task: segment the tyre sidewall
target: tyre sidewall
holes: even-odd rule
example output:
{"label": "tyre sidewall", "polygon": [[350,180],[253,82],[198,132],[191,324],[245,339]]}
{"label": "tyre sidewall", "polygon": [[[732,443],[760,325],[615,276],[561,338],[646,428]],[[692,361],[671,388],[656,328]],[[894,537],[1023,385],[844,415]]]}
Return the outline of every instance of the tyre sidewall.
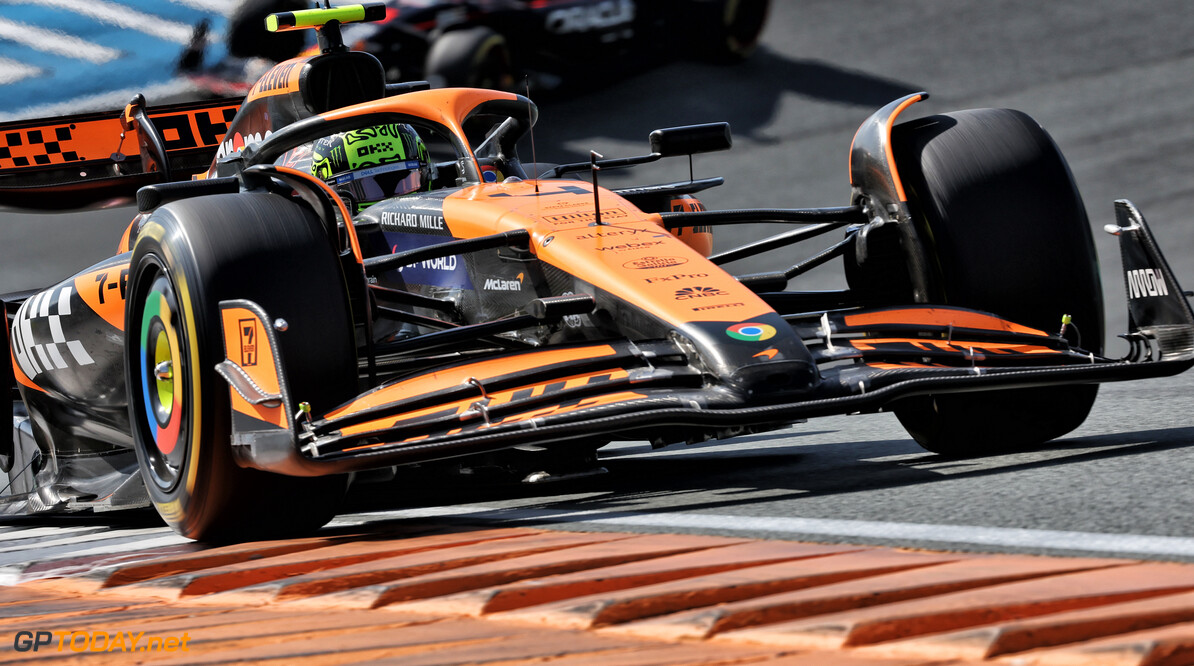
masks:
{"label": "tyre sidewall", "polygon": [[[205,524],[207,515],[226,511],[219,503],[222,494],[210,492],[206,484],[221,471],[239,476],[240,469],[232,463],[229,449],[215,442],[215,433],[227,432],[227,411],[209,408],[217,400],[198,368],[213,366],[218,362],[210,346],[196,343],[218,339],[213,314],[195,304],[204,302],[203,280],[191,254],[178,255],[161,241],[172,234],[185,233],[174,216],[163,210],[142,224],[132,258],[126,320],[126,380],[130,393],[130,415],[136,451],[148,492],[156,508],[169,525],[182,534],[195,533],[195,526]],[[149,476],[149,447],[157,446],[142,425],[150,416],[139,398],[143,371],[140,344],[143,301],[154,279],[160,275],[170,281],[177,301],[181,352],[187,364],[182,381],[176,383],[176,390],[183,390],[189,417],[187,430],[178,440],[186,455],[180,477],[172,488],[163,488]]]}

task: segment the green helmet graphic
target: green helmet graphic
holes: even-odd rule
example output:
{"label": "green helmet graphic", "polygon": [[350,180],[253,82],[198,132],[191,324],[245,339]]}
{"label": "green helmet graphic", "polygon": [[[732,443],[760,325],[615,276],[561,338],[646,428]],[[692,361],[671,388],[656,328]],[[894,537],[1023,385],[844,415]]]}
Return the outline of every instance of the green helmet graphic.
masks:
{"label": "green helmet graphic", "polygon": [[429,189],[434,176],[426,145],[412,127],[406,124],[387,124],[340,133],[319,139],[313,146],[311,170],[314,175],[329,183],[349,204],[354,214],[381,200]]}

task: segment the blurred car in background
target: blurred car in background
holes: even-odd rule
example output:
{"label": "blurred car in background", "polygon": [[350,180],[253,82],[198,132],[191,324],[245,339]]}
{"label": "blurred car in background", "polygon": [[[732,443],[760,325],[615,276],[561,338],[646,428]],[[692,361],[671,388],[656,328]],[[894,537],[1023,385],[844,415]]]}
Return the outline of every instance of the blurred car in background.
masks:
{"label": "blurred car in background", "polygon": [[[372,53],[382,61],[389,82],[428,80],[435,87],[457,86],[515,90],[529,86],[537,92],[562,91],[625,75],[672,60],[693,59],[719,63],[739,62],[753,51],[766,22],[771,0],[390,0],[383,22],[344,26],[344,39],[353,49]],[[311,8],[305,0],[246,0],[230,19],[226,36],[229,56],[217,63],[204,63],[203,50],[208,28],[202,25],[181,60],[181,70],[207,91],[220,96],[243,94],[272,64],[306,52],[318,52],[305,33],[268,33],[263,26],[267,14]]]}

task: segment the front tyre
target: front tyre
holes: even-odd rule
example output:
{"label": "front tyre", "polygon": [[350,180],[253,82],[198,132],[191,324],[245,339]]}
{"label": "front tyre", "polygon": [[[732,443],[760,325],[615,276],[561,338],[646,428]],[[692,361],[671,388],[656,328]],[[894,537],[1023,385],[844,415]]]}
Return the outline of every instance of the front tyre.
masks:
{"label": "front tyre", "polygon": [[244,298],[257,302],[274,318],[285,318],[290,325],[279,341],[293,393],[327,410],[355,393],[355,356],[343,280],[320,222],[306,209],[273,194],[233,194],[184,200],[163,206],[141,225],[132,253],[126,309],[126,376],[135,449],[147,491],[163,519],[180,534],[197,540],[220,541],[267,538],[310,531],[326,523],[334,514],[345,487],[345,477],[292,478],[239,467],[232,455],[229,388],[213,369],[225,357],[218,305],[221,300]]}
{"label": "front tyre", "polygon": [[425,76],[436,84],[446,87],[471,87],[510,91],[514,89],[514,77],[511,53],[505,38],[485,25],[448,31],[435,40],[428,53],[425,65]]}
{"label": "front tyre", "polygon": [[691,46],[695,57],[714,63],[730,64],[742,61],[753,53],[757,46],[769,12],[770,0],[706,0],[693,6],[694,29],[696,37]]}
{"label": "front tyre", "polygon": [[[990,312],[1015,322],[1049,332],[1058,331],[1063,314],[1071,314],[1081,334],[1081,347],[1097,354],[1103,351],[1103,299],[1096,255],[1087,214],[1065,160],[1048,134],[1026,114],[1006,109],[980,109],[933,116],[895,126],[892,135],[893,152],[915,222],[930,254],[932,298],[937,302]],[[1095,399],[1098,385],[1078,385],[928,396],[900,402],[894,411],[910,434],[927,450],[953,456],[980,455],[1024,450],[1070,432],[1085,420]]]}

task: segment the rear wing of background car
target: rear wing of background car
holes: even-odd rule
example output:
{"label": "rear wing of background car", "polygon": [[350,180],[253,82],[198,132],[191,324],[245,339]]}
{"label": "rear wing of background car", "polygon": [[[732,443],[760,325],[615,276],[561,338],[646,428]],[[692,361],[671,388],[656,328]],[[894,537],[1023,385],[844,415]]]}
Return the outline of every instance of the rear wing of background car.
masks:
{"label": "rear wing of background car", "polygon": [[242,101],[238,98],[212,100],[147,108],[140,94],[121,111],[105,112],[0,123],[0,205],[36,209],[77,209],[123,199],[132,200],[140,186],[186,179],[208,169]]}

